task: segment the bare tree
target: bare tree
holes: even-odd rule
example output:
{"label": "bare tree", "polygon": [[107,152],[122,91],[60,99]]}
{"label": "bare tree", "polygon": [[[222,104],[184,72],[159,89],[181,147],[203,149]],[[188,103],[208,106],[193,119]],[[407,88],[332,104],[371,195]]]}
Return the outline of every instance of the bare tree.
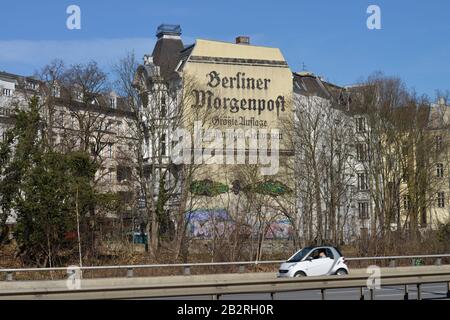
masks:
{"label": "bare tree", "polygon": [[292,121],[293,133],[290,138],[293,148],[296,152],[294,161],[287,164],[292,167],[295,184],[295,215],[290,215],[295,224],[297,233],[302,234],[304,243],[321,243],[326,240],[336,243],[343,241],[343,230],[348,221],[349,208],[353,198],[353,179],[351,174],[356,168],[351,156],[351,148],[354,136],[351,116],[347,114],[344,107],[339,99],[339,92],[334,96],[326,98],[316,96],[294,95],[294,117]]}
{"label": "bare tree", "polygon": [[[191,76],[183,74],[169,81],[161,77],[158,67],[150,62],[140,66],[135,58],[134,54],[130,53],[115,65],[114,70],[118,80],[116,84],[118,92],[125,96],[127,103],[134,113],[135,143],[133,147],[133,158],[138,159],[132,175],[139,187],[138,196],[140,200],[142,214],[140,218],[142,229],[148,234],[150,247],[145,248],[156,258],[159,246],[169,244],[173,251],[176,259],[187,250],[186,231],[188,223],[185,218],[186,211],[193,210],[193,200],[190,191],[190,186],[194,178],[194,173],[200,166],[192,161],[188,164],[174,164],[170,158],[172,135],[177,128],[184,128],[192,133],[194,121],[201,121],[205,130],[209,125],[209,119],[218,113],[208,112],[201,108],[189,108],[193,103],[192,90],[201,88]],[[191,161],[195,152],[191,150]]]}
{"label": "bare tree", "polygon": [[436,179],[436,168],[444,146],[444,141],[440,150],[436,149],[436,137],[430,130],[430,104],[426,98],[417,96],[412,92],[408,91],[400,79],[386,77],[380,74],[376,74],[355,89],[352,95],[352,110],[367,121],[367,130],[361,133],[358,143],[359,148],[358,153],[366,171],[369,175],[369,189],[372,203],[371,226],[371,239],[384,239],[386,242],[375,242],[383,251],[392,244],[392,231],[407,233],[410,239],[415,240],[418,235],[419,228],[426,226],[426,220],[427,212],[436,200],[436,192],[442,188],[442,179]]}

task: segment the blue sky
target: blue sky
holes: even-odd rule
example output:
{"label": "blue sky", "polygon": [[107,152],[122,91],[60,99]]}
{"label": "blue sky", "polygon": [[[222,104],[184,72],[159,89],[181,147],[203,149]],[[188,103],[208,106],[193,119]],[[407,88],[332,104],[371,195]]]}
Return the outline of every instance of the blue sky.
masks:
{"label": "blue sky", "polygon": [[[411,1],[400,0],[292,1],[183,0],[160,1],[144,0],[117,1],[113,0],[69,0],[11,1],[0,0],[0,70],[26,75],[31,74],[54,58],[61,58],[69,63],[86,62],[92,59],[96,60],[107,70],[121,57],[133,49],[139,58],[145,53],[151,53],[155,40],[155,28],[162,23],[181,24],[183,31],[183,41],[190,44],[197,38],[231,41],[238,35],[249,35],[253,44],[280,47],[292,70],[299,71],[304,62],[307,69],[340,85],[352,84],[376,71],[403,78],[409,87],[421,94],[435,95],[435,89],[450,90],[450,0]],[[73,3],[81,7],[82,30],[67,30],[66,25],[66,8]],[[382,30],[370,30],[366,28],[367,8],[371,3],[381,7]]]}

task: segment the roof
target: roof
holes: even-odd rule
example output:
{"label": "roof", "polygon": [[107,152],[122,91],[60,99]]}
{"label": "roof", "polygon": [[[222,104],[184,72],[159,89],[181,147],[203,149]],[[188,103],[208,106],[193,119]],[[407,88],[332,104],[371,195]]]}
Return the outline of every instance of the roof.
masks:
{"label": "roof", "polygon": [[181,51],[180,56],[180,60],[178,60],[182,63],[178,66],[176,71],[182,70],[184,66],[184,65],[191,54],[195,46],[195,44],[190,44],[192,45],[187,46]]}
{"label": "roof", "polygon": [[289,67],[282,54],[278,48],[239,44],[221,41],[197,39],[195,43],[184,48],[180,53],[179,65],[177,71],[183,70],[186,62],[212,62],[232,64],[236,63],[241,64],[272,66],[277,66],[285,68],[289,68]]}
{"label": "roof", "polygon": [[9,81],[14,82],[12,81],[19,83],[17,84],[22,84],[23,81],[32,82],[36,82],[34,83],[41,82],[41,81],[31,76],[23,76],[6,72],[4,71],[0,71],[0,80]]}
{"label": "roof", "polygon": [[[111,108],[109,102],[110,93],[104,92],[106,93],[96,94],[92,95],[92,98],[96,100],[99,103],[96,106],[101,108],[95,109],[98,111],[107,112],[116,112],[126,114],[130,114],[132,111],[129,105],[124,97],[120,97],[115,94],[114,95],[117,99],[116,108]],[[0,74],[0,80],[12,81],[16,82],[16,89],[22,92],[28,92],[34,94],[40,94],[40,90],[27,88],[25,85],[26,82],[38,83],[40,87],[42,85],[46,83],[33,77],[23,76],[2,71]],[[61,102],[65,101],[66,103],[70,98],[70,92],[71,88],[61,87],[61,97],[56,99]],[[74,101],[70,102],[74,105],[81,104]]]}
{"label": "roof", "polygon": [[293,72],[294,86],[294,92],[301,95],[308,96],[315,96],[320,97],[325,99],[329,99],[333,97],[337,98],[344,88],[328,82],[313,74],[305,72],[299,73]]}
{"label": "roof", "polygon": [[152,54],[153,58],[153,62],[160,67],[160,74],[164,79],[169,80],[175,76],[176,76],[175,68],[176,68],[180,60],[180,54],[184,47],[181,38],[166,38],[162,37],[157,41]]}
{"label": "roof", "polygon": [[16,81],[18,78],[18,76],[13,74],[8,73],[4,71],[1,71],[0,74],[0,80],[12,81]]}
{"label": "roof", "polygon": [[211,40],[197,39],[193,51],[193,55],[222,58],[235,58],[242,59],[265,60],[285,62],[284,56],[278,48],[239,44],[227,42]]}

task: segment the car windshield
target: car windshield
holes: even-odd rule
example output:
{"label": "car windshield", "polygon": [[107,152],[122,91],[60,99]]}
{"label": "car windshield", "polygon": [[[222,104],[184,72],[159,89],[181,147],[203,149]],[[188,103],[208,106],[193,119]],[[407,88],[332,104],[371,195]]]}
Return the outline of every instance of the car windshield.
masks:
{"label": "car windshield", "polygon": [[305,247],[299,251],[286,262],[299,262],[309,253],[312,248],[310,247]]}

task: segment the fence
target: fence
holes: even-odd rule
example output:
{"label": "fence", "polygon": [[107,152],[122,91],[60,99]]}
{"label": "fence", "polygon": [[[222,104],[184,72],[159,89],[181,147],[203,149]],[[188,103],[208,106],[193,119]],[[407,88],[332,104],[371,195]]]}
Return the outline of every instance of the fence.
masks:
{"label": "fence", "polygon": [[[30,289],[19,291],[0,292],[0,299],[122,299],[155,298],[198,296],[210,296],[214,299],[220,299],[223,295],[242,294],[257,294],[268,293],[273,300],[278,292],[294,292],[308,290],[320,290],[322,300],[326,300],[326,290],[342,288],[360,288],[360,299],[365,299],[364,288],[367,284],[367,275],[351,275],[344,277],[313,277],[282,279],[264,279],[220,281],[207,281],[191,283],[185,282],[147,285],[141,286],[119,286],[85,288],[77,290],[59,289]],[[446,266],[439,270],[416,271],[389,273],[382,276],[382,285],[404,285],[405,289],[404,299],[408,299],[408,285],[417,285],[417,300],[422,298],[421,288],[423,284],[440,283],[447,282],[447,296],[450,297],[450,268]],[[370,299],[374,299],[374,290],[370,288]]]}
{"label": "fence", "polygon": [[[102,271],[102,277],[109,276],[124,276],[128,277],[150,275],[155,275],[155,273],[146,273],[136,274],[140,270],[163,270],[176,269],[181,270],[183,274],[190,275],[193,269],[207,270],[209,268],[227,268],[228,272],[233,271],[241,272],[252,271],[257,271],[257,267],[273,265],[274,267],[286,261],[282,260],[273,260],[271,261],[252,261],[230,262],[194,263],[170,264],[132,265],[104,266],[86,266],[79,269],[83,271],[83,277],[89,277],[89,272],[91,273],[91,277],[94,278],[96,272]],[[345,258],[347,263],[358,263],[361,267],[361,262],[367,262],[372,261],[372,264],[382,262],[390,267],[396,267],[399,261],[409,261],[409,265],[415,266],[418,265],[423,265],[427,262],[433,261],[434,265],[439,265],[449,262],[450,254],[435,254],[431,255],[419,255],[397,256],[373,257],[357,257]],[[63,267],[57,268],[33,268],[11,269],[0,269],[0,273],[7,275],[2,278],[8,281],[14,281],[16,274],[42,273],[46,273],[50,274],[50,279],[61,278],[66,278],[68,268]],[[20,277],[23,279],[30,279],[25,277]],[[37,278],[41,280],[47,278]],[[116,271],[113,273],[107,271],[109,271]]]}

